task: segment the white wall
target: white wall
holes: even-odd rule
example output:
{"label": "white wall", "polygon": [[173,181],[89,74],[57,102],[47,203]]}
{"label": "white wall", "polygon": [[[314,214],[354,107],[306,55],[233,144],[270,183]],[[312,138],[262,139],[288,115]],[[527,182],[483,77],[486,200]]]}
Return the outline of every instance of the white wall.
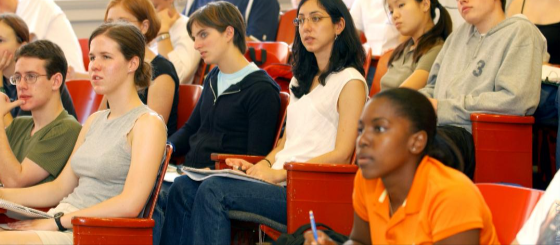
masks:
{"label": "white wall", "polygon": [[[70,21],[78,38],[88,38],[95,28],[102,24],[106,6],[110,0],[55,0],[55,1],[65,13]],[[278,0],[282,10],[292,9],[290,0]],[[187,0],[175,0],[177,7],[182,9],[186,3]]]}

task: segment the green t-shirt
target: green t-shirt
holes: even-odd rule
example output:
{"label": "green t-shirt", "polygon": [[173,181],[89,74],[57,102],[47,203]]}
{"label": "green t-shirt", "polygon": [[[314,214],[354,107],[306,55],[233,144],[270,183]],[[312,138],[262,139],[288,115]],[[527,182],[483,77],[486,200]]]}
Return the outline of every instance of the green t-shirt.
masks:
{"label": "green t-shirt", "polygon": [[26,157],[47,171],[49,176],[37,184],[48,182],[53,180],[60,174],[72,152],[81,128],[81,126],[74,117],[68,114],[64,109],[57,118],[31,136],[31,132],[34,126],[33,118],[29,116],[23,116],[15,118],[8,128],[6,128],[6,133],[11,148],[18,161],[22,162]]}

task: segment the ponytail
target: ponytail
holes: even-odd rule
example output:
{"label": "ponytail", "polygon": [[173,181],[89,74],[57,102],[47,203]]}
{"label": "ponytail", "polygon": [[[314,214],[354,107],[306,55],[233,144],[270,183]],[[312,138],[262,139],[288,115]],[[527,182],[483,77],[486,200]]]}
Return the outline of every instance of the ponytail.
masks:
{"label": "ponytail", "polygon": [[463,158],[459,150],[452,140],[448,138],[445,134],[440,133],[436,133],[434,139],[431,144],[427,146],[426,153],[429,156],[439,161],[445,165],[455,169],[459,171],[463,172],[464,168],[464,163]]}
{"label": "ponytail", "polygon": [[[440,4],[438,0],[430,0],[430,14],[433,20],[436,15],[436,8],[439,9],[439,19],[437,23],[427,32],[422,35],[419,39],[413,54],[413,58],[414,62],[418,62],[420,58],[435,46],[443,43],[446,39],[452,32],[452,21],[449,12]],[[389,59],[388,65],[391,65],[393,60],[398,58],[403,54],[405,47],[409,45],[412,41],[412,37],[409,40],[402,43],[397,47]],[[423,0],[416,0],[420,2]]]}
{"label": "ponytail", "polygon": [[135,85],[139,88],[145,88],[149,86],[151,82],[152,78],[152,68],[151,64],[144,61],[143,60],[143,64],[141,64],[135,72],[135,77],[134,82],[135,80]]}

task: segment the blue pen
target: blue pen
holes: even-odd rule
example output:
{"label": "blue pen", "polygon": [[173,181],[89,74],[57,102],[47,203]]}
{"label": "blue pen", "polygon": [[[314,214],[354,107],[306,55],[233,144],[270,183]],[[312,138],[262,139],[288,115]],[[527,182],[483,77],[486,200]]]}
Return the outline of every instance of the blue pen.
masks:
{"label": "blue pen", "polygon": [[315,221],[313,213],[314,212],[310,210],[309,213],[311,226],[315,240],[316,241],[318,241],[318,237]]}

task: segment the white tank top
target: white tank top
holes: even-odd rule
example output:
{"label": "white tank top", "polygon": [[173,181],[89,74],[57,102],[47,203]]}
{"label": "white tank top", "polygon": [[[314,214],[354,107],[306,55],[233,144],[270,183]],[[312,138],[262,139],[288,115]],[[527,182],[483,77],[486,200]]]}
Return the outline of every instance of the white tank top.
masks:
{"label": "white tank top", "polygon": [[[285,132],[287,138],[283,149],[276,154],[275,162],[272,167],[274,169],[282,169],[285,162],[303,162],[334,150],[339,118],[339,114],[337,109],[338,99],[343,88],[350,80],[359,80],[363,82],[367,91],[367,85],[363,76],[354,68],[346,68],[338,73],[332,73],[327,77],[325,86],[319,85],[310,92],[298,99],[292,93],[290,96],[290,102],[287,109],[287,118]],[[290,82],[290,86],[299,84],[294,76]]]}

